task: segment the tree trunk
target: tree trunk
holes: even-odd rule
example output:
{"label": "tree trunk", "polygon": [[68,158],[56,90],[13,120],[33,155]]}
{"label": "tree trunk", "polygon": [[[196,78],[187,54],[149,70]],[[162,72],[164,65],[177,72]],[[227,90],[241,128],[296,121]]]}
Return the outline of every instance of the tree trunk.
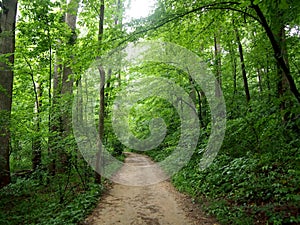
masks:
{"label": "tree trunk", "polygon": [[[201,127],[205,127],[204,121],[202,115],[202,103],[201,94],[197,87],[196,86],[194,79],[189,75],[189,79],[190,85],[191,86],[189,95],[193,102],[196,104],[198,103],[198,116]],[[198,97],[198,102],[197,100]]]}
{"label": "tree trunk", "polygon": [[[64,65],[63,69],[62,86],[61,93],[64,98],[65,96],[64,106],[66,106],[65,110],[66,111],[62,113],[62,127],[64,132],[68,135],[71,133],[71,107],[72,103],[73,85],[74,81],[73,77],[71,77],[73,73],[72,69],[70,65]],[[76,27],[77,15],[79,7],[79,0],[71,0],[68,5],[67,13],[66,14],[65,18],[65,22],[71,30],[72,34],[69,38],[69,42],[68,44],[71,48],[76,42],[77,37],[76,32]],[[69,58],[69,63],[72,62],[73,57],[70,53]]]}
{"label": "tree trunk", "polygon": [[237,29],[235,29],[237,42],[238,44],[239,53],[241,65],[242,74],[244,85],[244,87],[246,98],[247,103],[251,102],[250,101],[250,94],[248,84],[247,75],[245,65],[244,57],[243,52],[243,48],[241,43],[239,34]]}
{"label": "tree trunk", "polygon": [[34,72],[30,63],[27,59],[28,58],[24,57],[27,64],[30,70],[30,75],[32,83],[35,100],[34,116],[34,120],[35,130],[32,142],[32,167],[33,171],[35,171],[41,163],[41,153],[42,149],[41,145],[42,145],[40,134],[40,124],[41,120],[40,115],[40,111],[42,103],[42,92],[41,87],[39,83],[35,82],[34,76]]}
{"label": "tree trunk", "polygon": [[96,171],[95,182],[97,183],[101,183],[101,177],[100,172],[102,172],[103,164],[104,163],[102,155],[103,150],[102,148],[104,137],[104,126],[105,102],[105,86],[104,88],[105,80],[105,72],[101,66],[99,67],[100,79],[100,100],[99,119],[99,131],[98,129],[99,134],[99,138],[101,142],[100,144],[99,142],[99,150],[97,153],[96,167]]}
{"label": "tree trunk", "polygon": [[[60,105],[61,111],[61,125],[60,125],[62,132],[62,138],[66,138],[71,134],[72,130],[71,124],[72,124],[71,117],[72,119],[71,112],[71,108],[73,97],[73,86],[74,80],[72,76],[73,72],[70,65],[66,65],[62,66],[61,92],[61,97],[62,101]],[[76,31],[76,27],[77,15],[79,7],[79,0],[71,0],[68,4],[66,15],[64,16],[65,22],[71,30],[71,35],[68,41],[68,45],[72,48],[75,43],[77,38]],[[65,149],[59,148],[57,152],[58,154],[59,163],[57,163],[57,169],[59,173],[64,173],[68,166],[69,162],[69,158],[68,154]],[[70,64],[72,62],[73,56],[72,54],[68,54],[68,63]]]}
{"label": "tree trunk", "polygon": [[206,127],[208,123],[208,104],[207,99],[203,90],[201,89],[200,88],[199,104],[199,108],[200,112],[199,113],[201,112],[201,116],[199,116],[199,120],[201,117],[202,122],[201,123],[202,127]]}
{"label": "tree trunk", "polygon": [[[99,65],[100,83],[100,95],[99,124],[99,131],[98,129],[99,134],[99,138],[101,143],[99,143],[99,149],[96,155],[96,164],[95,179],[95,183],[100,184],[101,182],[101,176],[100,172],[102,168],[103,164],[102,153],[103,152],[102,147],[104,135],[104,122],[105,102],[105,94],[104,96],[105,87],[104,89],[105,83],[105,73],[103,68],[102,65]],[[100,10],[99,21],[99,27],[98,38],[99,46],[102,42],[104,30],[104,10],[105,12],[104,4],[104,0],[101,0]]]}
{"label": "tree trunk", "polygon": [[10,183],[10,169],[9,165],[10,143],[10,120],[12,101],[13,79],[13,75],[14,75],[12,67],[14,64],[15,38],[15,28],[16,20],[17,4],[17,0],[3,0],[1,7],[2,10],[0,16],[0,56],[6,55],[6,59],[0,61],[0,126],[0,188]]}

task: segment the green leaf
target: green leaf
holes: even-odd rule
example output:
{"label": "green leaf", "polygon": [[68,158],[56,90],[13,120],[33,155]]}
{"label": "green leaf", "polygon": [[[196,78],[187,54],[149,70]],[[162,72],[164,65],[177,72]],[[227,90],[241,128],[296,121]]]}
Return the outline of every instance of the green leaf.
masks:
{"label": "green leaf", "polygon": [[282,9],[288,9],[289,8],[289,4],[288,4],[287,0],[281,0],[279,3],[279,8]]}

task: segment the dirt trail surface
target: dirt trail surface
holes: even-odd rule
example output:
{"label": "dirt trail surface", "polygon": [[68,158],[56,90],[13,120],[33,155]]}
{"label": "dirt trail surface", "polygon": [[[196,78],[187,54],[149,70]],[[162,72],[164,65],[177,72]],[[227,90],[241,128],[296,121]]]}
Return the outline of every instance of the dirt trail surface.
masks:
{"label": "dirt trail surface", "polygon": [[[127,186],[116,183],[114,183],[109,191],[104,196],[94,211],[84,222],[84,224],[95,225],[174,225],[212,225],[217,224],[214,219],[205,216],[198,206],[192,203],[192,200],[186,196],[176,191],[168,181],[164,181],[153,185],[143,186]],[[122,179],[134,179],[141,184],[145,180],[150,179],[162,173],[159,169],[155,169],[152,174],[144,174],[129,169],[130,167],[125,166],[115,175]],[[148,157],[141,155],[132,153],[128,153],[124,164],[128,164],[142,166],[146,166],[153,163]]]}

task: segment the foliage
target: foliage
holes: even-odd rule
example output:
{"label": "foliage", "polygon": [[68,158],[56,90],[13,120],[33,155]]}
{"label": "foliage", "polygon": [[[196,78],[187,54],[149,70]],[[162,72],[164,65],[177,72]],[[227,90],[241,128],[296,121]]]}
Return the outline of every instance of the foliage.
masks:
{"label": "foliage", "polygon": [[[69,120],[73,96],[82,88],[80,81],[85,71],[95,59],[119,46],[142,39],[165,41],[177,44],[198,55],[207,66],[209,71],[218,77],[227,106],[227,128],[223,146],[213,164],[204,171],[199,170],[198,164],[208,141],[211,126],[210,109],[206,98],[200,86],[191,79],[190,75],[172,66],[161,63],[147,63],[121,71],[107,71],[108,77],[105,88],[104,146],[111,154],[120,160],[124,160],[125,147],[115,134],[112,125],[112,115],[113,103],[119,91],[132,81],[149,76],[166,78],[181,86],[194,102],[200,121],[200,136],[197,148],[189,164],[171,178],[174,184],[180,191],[188,192],[223,224],[299,224],[300,162],[300,110],[297,95],[300,83],[299,73],[300,47],[299,3],[295,0],[246,0],[231,2],[216,0],[190,1],[158,0],[153,15],[123,24],[124,1],[105,1],[104,31],[101,44],[98,40],[100,0],[82,0],[77,15],[77,29],[71,30],[65,20],[70,5],[79,1],[45,0],[20,0],[16,34],[16,43],[14,71],[13,103],[11,112],[1,112],[0,120],[4,123],[10,119],[10,165],[12,176],[12,184],[0,190],[0,224],[76,224],[88,214],[103,190],[103,186],[92,185],[94,175],[77,148]],[[153,118],[162,118],[167,127],[166,137],[158,147],[147,152],[155,161],[162,161],[172,153],[178,143],[181,123],[176,107],[165,100],[154,96],[139,101],[132,108],[128,117],[130,130],[138,139],[145,139],[151,135],[149,127]],[[41,155],[39,165],[35,169],[33,159],[38,151]],[[96,124],[99,118],[99,100],[95,107]],[[64,77],[68,68],[70,73]]]}
{"label": "foliage", "polygon": [[[92,208],[97,204],[99,197],[103,191],[103,187],[89,182],[85,190],[81,185],[79,177],[73,176],[72,181],[66,189],[65,198],[64,202],[60,202],[61,197],[58,191],[61,185],[61,180],[63,177],[51,179],[49,183],[46,180],[42,182],[33,177],[35,174],[27,178],[18,178],[15,182],[0,190],[0,204],[0,220],[1,224],[54,224],[77,224],[85,218],[90,213]],[[46,178],[47,174],[43,172],[36,172]]]}
{"label": "foliage", "polygon": [[[251,130],[247,132],[243,127],[244,120],[234,121],[234,126],[228,128],[227,132],[226,141],[223,146],[221,152],[212,165],[204,171],[200,171],[198,165],[200,156],[195,153],[191,162],[181,171],[172,178],[175,185],[179,190],[187,192],[204,204],[206,209],[217,217],[219,221],[225,224],[295,224],[299,222],[299,192],[300,188],[299,171],[299,155],[300,151],[299,146],[299,139],[295,139],[290,142],[277,138],[284,136],[282,133],[272,140],[265,137],[270,133],[274,134],[273,120],[267,119],[264,125],[264,130],[258,135],[265,138],[260,140],[261,151],[250,147],[257,146],[257,141],[255,144],[247,142],[250,139],[242,139],[238,142],[235,137],[243,135],[246,136],[253,134]],[[291,131],[281,126],[277,128],[277,132],[283,132],[288,136]],[[236,127],[240,127],[241,130],[231,134],[230,131],[234,131]],[[260,120],[253,122],[254,126],[260,125]]]}

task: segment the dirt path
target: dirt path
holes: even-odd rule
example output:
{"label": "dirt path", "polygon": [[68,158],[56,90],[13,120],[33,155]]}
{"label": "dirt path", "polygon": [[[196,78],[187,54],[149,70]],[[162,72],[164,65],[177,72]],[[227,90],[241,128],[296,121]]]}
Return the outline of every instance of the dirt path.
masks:
{"label": "dirt path", "polygon": [[[217,224],[213,219],[206,216],[201,211],[198,206],[193,204],[190,198],[176,191],[170,183],[166,181],[157,184],[145,186],[127,186],[119,184],[114,184],[107,194],[103,198],[92,214],[85,220],[85,224],[96,225],[174,225],[212,225]],[[162,172],[157,170],[150,174],[139,173],[135,170],[134,172],[125,166],[118,172],[117,176],[122,179],[135,179],[140,182],[152,178]],[[142,166],[148,165],[154,163],[147,157],[142,155],[131,153],[127,153],[127,157],[125,163]]]}

